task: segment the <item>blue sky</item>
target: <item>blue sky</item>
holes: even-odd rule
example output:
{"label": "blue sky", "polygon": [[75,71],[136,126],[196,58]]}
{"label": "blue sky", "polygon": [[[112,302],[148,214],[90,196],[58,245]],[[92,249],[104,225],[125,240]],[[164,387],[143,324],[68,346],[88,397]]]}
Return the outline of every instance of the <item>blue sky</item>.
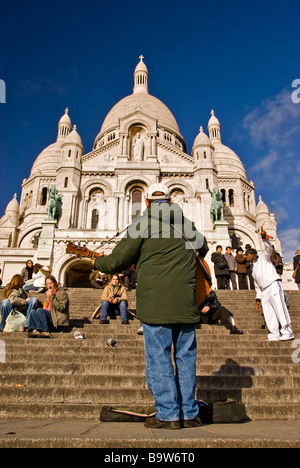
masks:
{"label": "blue sky", "polygon": [[22,180],[28,177],[33,163],[40,152],[56,140],[58,121],[68,106],[72,124],[76,124],[86,152],[90,151],[104,119],[114,104],[133,91],[133,73],[140,54],[144,55],[149,72],[149,91],[167,105],[174,115],[190,152],[201,124],[206,131],[211,109],[215,110],[222,126],[222,141],[239,155],[246,168],[248,179],[255,182],[257,199],[260,194],[277,217],[279,234],[286,260],[290,260],[294,251],[300,248],[299,190],[300,182],[300,103],[292,102],[293,81],[300,78],[300,0],[237,1],[233,0],[198,1],[158,0],[133,2],[115,1],[29,1],[11,0],[1,4],[0,35],[0,78],[6,82],[6,103],[0,103],[0,149],[1,169],[0,192],[0,217],[4,214],[6,206],[16,192],[20,200]]}

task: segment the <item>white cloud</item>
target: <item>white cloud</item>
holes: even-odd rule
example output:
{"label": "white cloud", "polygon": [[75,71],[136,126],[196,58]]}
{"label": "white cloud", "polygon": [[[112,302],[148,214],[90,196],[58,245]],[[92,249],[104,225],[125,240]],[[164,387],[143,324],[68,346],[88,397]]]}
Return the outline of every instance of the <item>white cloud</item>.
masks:
{"label": "white cloud", "polygon": [[280,229],[278,232],[278,236],[281,241],[283,254],[284,256],[284,261],[287,262],[291,262],[293,259],[296,250],[300,249],[300,228],[289,228],[285,229]]}
{"label": "white cloud", "polygon": [[300,104],[293,103],[292,98],[293,88],[289,89],[283,89],[278,95],[266,99],[256,108],[247,114],[243,121],[243,126],[250,138],[251,144],[261,152],[266,153],[249,168],[250,177],[255,179],[257,188],[261,189],[270,183],[272,188],[288,190],[293,189],[300,185],[300,167],[299,158],[300,136]]}
{"label": "white cloud", "polygon": [[288,220],[289,216],[288,211],[290,207],[289,201],[286,199],[282,199],[279,201],[271,201],[270,204],[270,211],[275,214],[275,216],[277,223],[281,224],[283,222]]}
{"label": "white cloud", "polygon": [[253,145],[260,148],[264,144],[274,148],[278,147],[283,148],[287,145],[290,146],[300,134],[300,104],[293,103],[292,98],[292,88],[290,89],[284,89],[274,97],[265,99],[260,106],[256,108],[246,115],[243,122],[244,127],[250,135]]}

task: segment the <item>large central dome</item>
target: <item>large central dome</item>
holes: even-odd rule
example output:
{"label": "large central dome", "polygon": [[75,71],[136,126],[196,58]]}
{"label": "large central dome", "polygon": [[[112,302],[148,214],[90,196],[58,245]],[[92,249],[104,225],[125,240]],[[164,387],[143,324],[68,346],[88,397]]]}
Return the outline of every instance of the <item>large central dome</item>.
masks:
{"label": "large central dome", "polygon": [[119,123],[119,119],[127,116],[137,110],[139,110],[150,117],[158,120],[158,126],[162,126],[169,130],[174,131],[180,134],[178,125],[172,113],[163,102],[149,94],[133,94],[126,97],[117,103],[108,114],[101,128],[101,133],[104,132],[109,131],[118,126]]}
{"label": "large central dome", "polygon": [[148,116],[156,120],[158,128],[163,128],[177,135],[182,138],[178,125],[175,118],[172,113],[164,103],[148,93],[148,71],[146,66],[143,61],[142,55],[140,58],[140,62],[137,66],[134,73],[135,83],[133,94],[124,98],[113,107],[106,117],[101,128],[100,133],[96,136],[94,147],[96,147],[97,142],[102,136],[102,135],[119,127],[119,119],[126,117],[135,112],[139,111]]}

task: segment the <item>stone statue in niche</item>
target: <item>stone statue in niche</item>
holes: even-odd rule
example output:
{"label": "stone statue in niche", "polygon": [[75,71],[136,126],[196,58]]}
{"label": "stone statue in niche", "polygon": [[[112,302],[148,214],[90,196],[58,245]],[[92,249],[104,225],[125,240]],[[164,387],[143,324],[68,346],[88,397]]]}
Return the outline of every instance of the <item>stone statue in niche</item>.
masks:
{"label": "stone statue in niche", "polygon": [[144,144],[143,140],[141,137],[141,135],[139,131],[134,138],[133,140],[132,151],[132,160],[138,162],[142,161],[143,160]]}

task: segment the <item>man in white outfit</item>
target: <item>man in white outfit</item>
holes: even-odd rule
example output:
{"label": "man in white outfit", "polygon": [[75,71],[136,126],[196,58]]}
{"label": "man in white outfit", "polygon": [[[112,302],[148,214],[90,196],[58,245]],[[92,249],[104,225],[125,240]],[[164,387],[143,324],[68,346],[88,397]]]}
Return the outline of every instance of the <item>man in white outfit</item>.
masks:
{"label": "man in white outfit", "polygon": [[261,235],[265,246],[265,250],[259,257],[256,250],[250,249],[246,255],[247,260],[254,262],[253,267],[253,274],[256,290],[256,298],[257,310],[263,310],[266,323],[269,330],[268,341],[285,341],[294,339],[290,316],[286,305],[281,277],[277,274],[276,270],[271,260],[271,256],[274,249],[265,231],[262,231]]}

